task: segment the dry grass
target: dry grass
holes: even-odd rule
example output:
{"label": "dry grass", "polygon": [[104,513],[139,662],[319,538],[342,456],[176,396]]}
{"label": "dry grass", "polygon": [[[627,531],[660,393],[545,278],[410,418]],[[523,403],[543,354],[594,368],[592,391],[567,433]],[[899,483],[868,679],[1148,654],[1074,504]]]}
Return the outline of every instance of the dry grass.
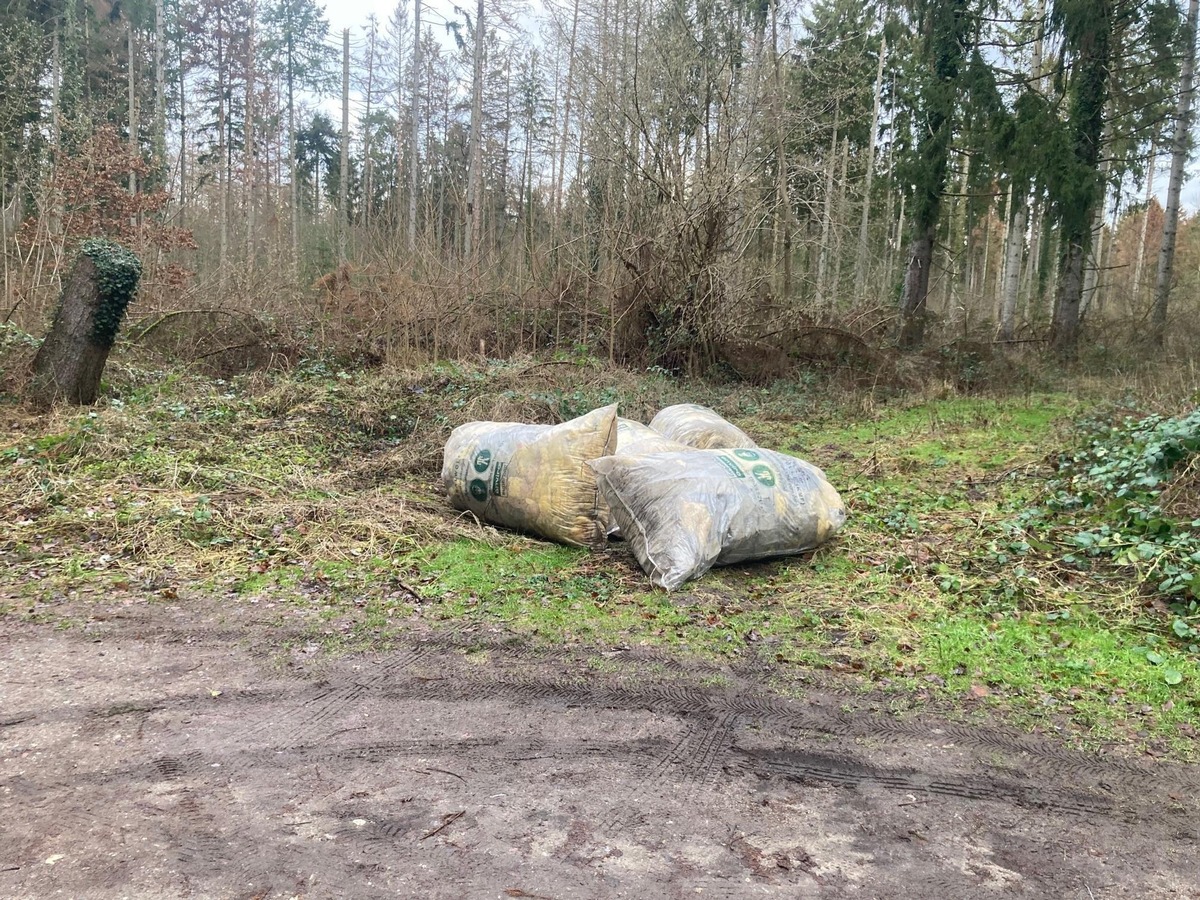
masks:
{"label": "dry grass", "polygon": [[497,544],[522,541],[446,508],[437,485],[443,443],[454,426],[473,419],[555,422],[619,397],[627,413],[646,415],[665,403],[678,387],[644,380],[589,360],[536,360],[349,373],[321,365],[283,375],[260,374],[229,382],[176,373],[155,373],[127,357],[117,362],[108,401],[90,410],[60,409],[42,416],[15,405],[0,407],[0,514],[7,524],[0,534],[0,554],[31,589],[46,575],[63,584],[91,574],[109,582],[161,584],[173,578],[236,578],[314,560],[337,561],[395,557],[423,544],[469,537]]}

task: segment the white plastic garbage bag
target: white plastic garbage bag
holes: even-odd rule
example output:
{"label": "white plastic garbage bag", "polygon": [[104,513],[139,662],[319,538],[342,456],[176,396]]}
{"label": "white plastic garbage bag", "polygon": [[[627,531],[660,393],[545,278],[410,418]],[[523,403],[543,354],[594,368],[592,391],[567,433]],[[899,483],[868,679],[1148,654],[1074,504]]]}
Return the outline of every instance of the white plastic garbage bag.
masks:
{"label": "white plastic garbage bag", "polygon": [[812,549],[831,538],[845,522],[846,512],[842,500],[820,469],[794,457],[762,449],[739,448],[731,450],[695,450],[634,457],[619,455],[595,460],[589,465],[596,472],[599,489],[623,535],[653,583],[671,591],[706,572],[710,567],[761,558],[795,554]]}

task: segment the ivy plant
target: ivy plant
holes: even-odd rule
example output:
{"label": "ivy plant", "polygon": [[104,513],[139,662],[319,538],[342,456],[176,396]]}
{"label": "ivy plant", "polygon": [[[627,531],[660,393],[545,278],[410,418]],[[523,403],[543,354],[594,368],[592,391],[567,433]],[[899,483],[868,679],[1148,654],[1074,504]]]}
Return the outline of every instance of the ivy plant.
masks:
{"label": "ivy plant", "polygon": [[99,303],[94,319],[91,338],[94,343],[103,347],[111,347],[115,340],[123,317],[136,292],[141,274],[141,263],[136,254],[117,243],[107,239],[88,239],[81,244],[81,251],[96,267],[98,275]]}

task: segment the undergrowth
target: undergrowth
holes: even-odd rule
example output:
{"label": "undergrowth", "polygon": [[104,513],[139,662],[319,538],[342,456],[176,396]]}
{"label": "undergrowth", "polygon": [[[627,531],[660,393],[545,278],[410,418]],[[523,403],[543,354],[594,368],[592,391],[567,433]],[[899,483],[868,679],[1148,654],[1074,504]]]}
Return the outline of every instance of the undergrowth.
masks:
{"label": "undergrowth", "polygon": [[[100,406],[34,417],[9,400],[0,407],[0,606],[8,615],[71,624],[110,602],[180,603],[203,598],[260,609],[265,621],[298,624],[308,641],[334,648],[384,646],[415,623],[477,622],[519,633],[526,640],[594,648],[600,665],[612,647],[640,645],[767,669],[784,691],[825,679],[884,698],[897,711],[934,705],[967,716],[994,715],[1079,742],[1196,755],[1200,683],[1196,609],[1196,413],[1100,421],[1100,407],[1065,394],[883,396],[844,391],[813,377],[760,387],[692,382],[659,372],[636,375],[575,354],[558,358],[362,371],[315,359],[286,374],[219,380],[148,368],[118,357]],[[763,444],[805,457],[824,469],[846,499],[851,516],[837,541],[807,557],[719,569],[671,596],[651,588],[624,546],[587,554],[500,531],[446,508],[436,486],[441,448],[451,427],[475,419],[556,422],[609,402],[645,422],[662,406],[683,400],[714,406]]]}

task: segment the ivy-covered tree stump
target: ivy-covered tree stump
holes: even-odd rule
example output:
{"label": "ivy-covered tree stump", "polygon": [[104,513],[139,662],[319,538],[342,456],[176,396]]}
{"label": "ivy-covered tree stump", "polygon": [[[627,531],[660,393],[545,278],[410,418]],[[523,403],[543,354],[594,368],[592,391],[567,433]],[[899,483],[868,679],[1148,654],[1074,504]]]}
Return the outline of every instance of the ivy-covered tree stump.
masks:
{"label": "ivy-covered tree stump", "polygon": [[90,404],[96,400],[104,367],[128,305],[136,293],[141,271],[141,262],[135,254],[115,242],[98,239],[84,241],[73,269],[63,287],[61,301],[52,325],[34,360],[30,396],[35,403],[46,406],[59,402]]}

